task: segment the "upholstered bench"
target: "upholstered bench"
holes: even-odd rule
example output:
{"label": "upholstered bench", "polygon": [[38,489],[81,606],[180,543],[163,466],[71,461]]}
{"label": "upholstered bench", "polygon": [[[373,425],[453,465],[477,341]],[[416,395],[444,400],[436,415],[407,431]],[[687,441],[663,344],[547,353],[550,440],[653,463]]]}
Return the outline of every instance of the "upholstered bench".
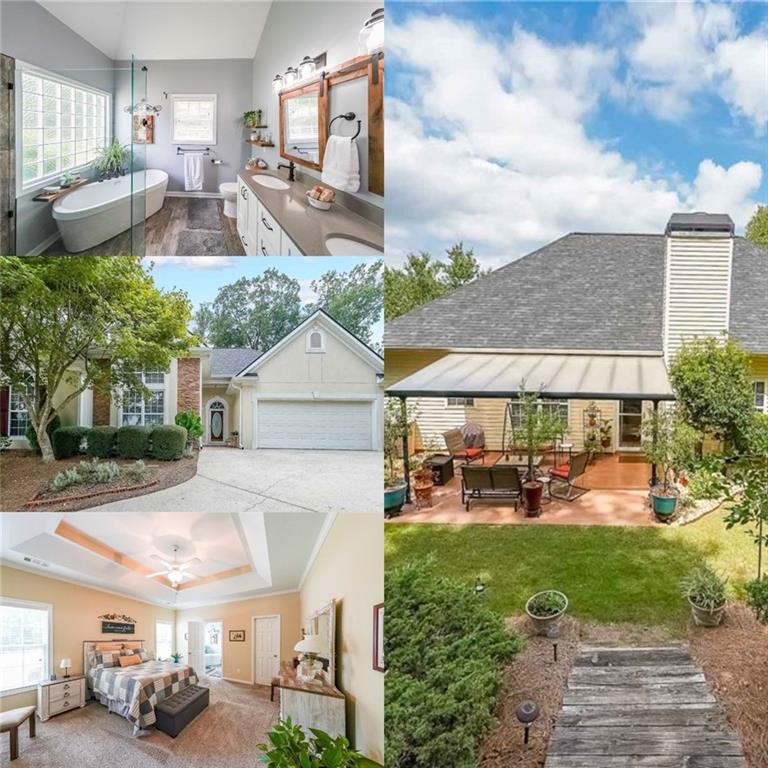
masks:
{"label": "upholstered bench", "polygon": [[0,713],[0,733],[10,731],[10,760],[12,761],[18,758],[18,730],[25,720],[29,719],[29,732],[30,738],[35,737],[35,706],[27,706]]}
{"label": "upholstered bench", "polygon": [[156,727],[174,738],[198,715],[209,705],[209,689],[196,685],[192,685],[179,691],[156,705]]}

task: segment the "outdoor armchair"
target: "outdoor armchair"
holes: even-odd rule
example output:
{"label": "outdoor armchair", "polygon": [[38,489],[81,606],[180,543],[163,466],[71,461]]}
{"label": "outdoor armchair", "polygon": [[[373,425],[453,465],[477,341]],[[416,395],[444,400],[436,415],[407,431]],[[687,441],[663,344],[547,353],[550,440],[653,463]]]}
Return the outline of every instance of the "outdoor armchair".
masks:
{"label": "outdoor armchair", "polygon": [[[550,496],[567,501],[574,501],[590,490],[574,483],[586,470],[589,460],[590,453],[586,451],[581,453],[574,455],[569,463],[551,468],[548,473],[551,479],[550,490]],[[556,491],[556,487],[566,486],[565,493]]]}
{"label": "outdoor armchair", "polygon": [[484,463],[484,449],[480,448],[468,447],[465,443],[460,429],[451,429],[443,434],[446,446],[453,459],[458,460],[462,460],[468,464],[480,458]]}

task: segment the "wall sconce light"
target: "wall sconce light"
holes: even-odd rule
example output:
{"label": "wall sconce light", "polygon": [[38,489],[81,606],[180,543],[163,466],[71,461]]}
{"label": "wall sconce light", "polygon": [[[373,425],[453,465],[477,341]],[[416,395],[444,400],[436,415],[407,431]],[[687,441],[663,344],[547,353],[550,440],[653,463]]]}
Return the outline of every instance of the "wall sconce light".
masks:
{"label": "wall sconce light", "polygon": [[371,53],[384,47],[384,8],[377,8],[371,15],[364,24],[359,34],[359,45],[361,52]]}
{"label": "wall sconce light", "polygon": [[530,727],[538,717],[540,712],[539,707],[533,700],[524,700],[516,707],[516,715],[518,720],[524,727],[524,744],[528,744]]}
{"label": "wall sconce light", "polygon": [[274,77],[272,82],[273,88],[273,93],[279,93],[283,86],[284,81],[282,76],[278,74]]}
{"label": "wall sconce light", "polygon": [[305,56],[302,60],[298,67],[298,79],[303,80],[314,74],[316,67],[315,60],[309,56]]}
{"label": "wall sconce light", "polygon": [[284,75],[284,85],[289,86],[296,82],[298,78],[298,73],[295,67],[288,67]]}

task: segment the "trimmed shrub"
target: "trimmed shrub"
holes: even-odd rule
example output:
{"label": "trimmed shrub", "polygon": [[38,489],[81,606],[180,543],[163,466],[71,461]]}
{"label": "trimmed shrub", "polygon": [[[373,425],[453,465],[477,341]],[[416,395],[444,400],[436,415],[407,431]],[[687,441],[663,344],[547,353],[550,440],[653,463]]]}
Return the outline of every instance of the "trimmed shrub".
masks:
{"label": "trimmed shrub", "polygon": [[87,447],[87,452],[89,456],[99,458],[109,458],[116,452],[117,428],[112,426],[97,426],[89,429],[86,437]]}
{"label": "trimmed shrub", "polygon": [[117,429],[116,443],[118,456],[122,458],[135,459],[140,459],[149,453],[149,442],[152,429],[148,427],[138,426],[124,426]]}
{"label": "trimmed shrub", "polygon": [[82,443],[84,438],[87,433],[87,428],[76,426],[68,426],[57,429],[51,436],[53,453],[56,459],[66,459],[75,455],[80,452]]}
{"label": "trimmed shrub", "polygon": [[200,438],[203,434],[203,429],[201,417],[193,411],[184,411],[176,414],[175,419],[175,424],[186,428],[188,433],[188,438]]}
{"label": "trimmed shrub", "polygon": [[[25,432],[25,436],[29,443],[31,450],[38,454],[42,453],[40,448],[35,430],[31,423],[30,423]],[[47,427],[46,430],[51,439],[54,432],[61,427],[61,421],[57,413]]]}
{"label": "trimmed shrub", "polygon": [[175,425],[162,425],[154,428],[151,433],[152,449],[152,455],[159,460],[177,460],[182,458],[186,444],[187,438],[187,429],[181,426]]}
{"label": "trimmed shrub", "polygon": [[433,766],[474,766],[476,748],[493,725],[504,667],[522,649],[521,639],[505,628],[503,617],[490,609],[474,592],[473,585],[442,576],[435,566],[433,557],[387,571],[385,581],[387,616],[385,699],[385,764],[405,768],[427,768]]}
{"label": "trimmed shrub", "polygon": [[77,484],[81,483],[82,479],[76,468],[71,468],[57,474],[53,479],[51,483],[51,486],[54,491],[60,491]]}
{"label": "trimmed shrub", "polygon": [[768,576],[765,576],[761,579],[756,579],[746,584],[747,598],[746,603],[754,612],[758,620],[768,626]]}
{"label": "trimmed shrub", "polygon": [[120,476],[120,467],[115,461],[100,462],[98,458],[94,458],[88,461],[81,461],[78,468],[79,473],[84,482],[91,482],[97,484],[106,484]]}
{"label": "trimmed shrub", "polygon": [[127,477],[132,481],[137,482],[141,482],[145,480],[148,474],[148,470],[143,460],[137,460],[135,463],[124,468],[124,471]]}

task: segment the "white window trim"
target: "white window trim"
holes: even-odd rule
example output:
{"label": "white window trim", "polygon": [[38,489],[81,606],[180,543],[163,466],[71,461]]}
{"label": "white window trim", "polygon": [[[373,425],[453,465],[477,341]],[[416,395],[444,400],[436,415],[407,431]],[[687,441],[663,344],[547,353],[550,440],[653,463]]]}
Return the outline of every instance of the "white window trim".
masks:
{"label": "white window trim", "polygon": [[[768,414],[768,380],[758,379],[752,379],[752,385],[762,383],[764,388],[763,406],[762,411],[758,409],[754,402],[754,393],[753,396],[753,410],[757,413],[761,413]],[[753,387],[753,394],[754,392],[754,385]]]}
{"label": "white window trim", "polygon": [[[10,435],[11,417],[11,411],[12,413],[11,405],[12,391],[12,387],[9,383],[8,388],[8,437],[13,441],[22,442],[27,443],[26,435]],[[28,415],[28,409],[27,412]]]}
{"label": "white window trim", "polygon": [[[47,677],[37,682],[44,682],[53,672],[53,605],[48,603],[43,603],[0,596],[0,605],[14,607],[28,608],[48,611],[48,652]],[[34,683],[19,687],[0,691],[0,698],[4,697],[37,690],[38,683]]]}
{"label": "white window trim", "polygon": [[[29,183],[25,185],[23,181],[23,146],[22,142],[23,120],[23,96],[20,77],[16,79],[15,96],[15,129],[18,140],[16,155],[16,198],[38,192],[53,181],[61,177],[65,172],[72,173],[84,173],[91,167],[91,163],[73,167],[65,171],[60,171]],[[113,114],[111,93],[33,65],[17,60],[16,65],[16,72],[25,72],[43,77],[87,91],[105,97],[105,141],[108,145],[112,141]]]}
{"label": "white window trim", "polygon": [[162,624],[171,628],[171,654],[174,654],[174,647],[175,625],[173,621],[168,619],[155,619],[155,637],[154,650],[156,659],[160,659],[158,640],[158,625]]}
{"label": "white window trim", "polygon": [[[170,372],[163,370],[164,380],[162,384],[154,383],[146,383],[143,376],[147,373],[154,373],[158,371],[139,371],[135,373],[140,377],[144,386],[151,391],[164,391],[163,412],[163,424],[169,423],[168,399],[169,381]],[[118,427],[127,426],[123,422],[123,399],[121,396],[118,411]],[[146,401],[142,398],[141,423],[133,426],[147,426],[145,422],[146,410]]]}
{"label": "white window trim", "polygon": [[[309,354],[323,354],[326,350],[326,337],[324,331],[316,327],[309,330],[306,335],[306,352]],[[319,333],[321,343],[319,348],[311,347],[311,338],[314,333]]]}
{"label": "white window trim", "polygon": [[[171,144],[188,145],[215,146],[217,142],[218,109],[217,100],[217,94],[185,93],[170,93],[171,103]],[[212,140],[178,140],[175,134],[175,106],[177,101],[183,101],[200,100],[198,101],[211,100],[213,103]]]}

